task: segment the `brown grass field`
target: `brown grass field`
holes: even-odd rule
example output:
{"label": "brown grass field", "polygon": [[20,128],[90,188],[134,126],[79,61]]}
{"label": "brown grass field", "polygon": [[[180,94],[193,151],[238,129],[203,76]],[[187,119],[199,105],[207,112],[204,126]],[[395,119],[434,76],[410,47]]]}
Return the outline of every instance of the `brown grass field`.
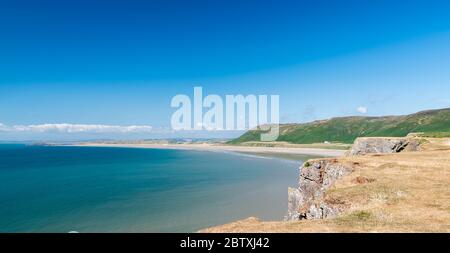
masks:
{"label": "brown grass field", "polygon": [[337,181],[335,185],[327,192],[326,199],[342,206],[344,210],[340,215],[334,218],[321,220],[283,221],[260,221],[253,217],[220,226],[205,229],[199,232],[359,232],[450,232],[450,138],[428,138],[423,141],[420,152],[405,152],[394,154],[379,154],[354,157],[341,157],[337,160],[346,163],[352,163],[354,168],[353,173]]}

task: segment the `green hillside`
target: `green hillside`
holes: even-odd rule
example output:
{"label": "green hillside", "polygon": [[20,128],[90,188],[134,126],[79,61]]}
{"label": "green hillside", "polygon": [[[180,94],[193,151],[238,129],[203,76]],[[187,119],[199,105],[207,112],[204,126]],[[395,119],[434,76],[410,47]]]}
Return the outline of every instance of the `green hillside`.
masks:
{"label": "green hillside", "polygon": [[[351,143],[358,137],[370,137],[383,136],[396,137],[405,136],[412,132],[439,133],[443,133],[450,132],[450,108],[424,111],[409,115],[403,116],[371,117],[342,117],[302,124],[284,124],[280,125],[280,135],[277,141],[281,141],[306,144],[313,143],[318,143],[326,141],[332,142]],[[238,144],[251,141],[259,141],[261,131],[257,130],[252,130],[247,132],[238,138],[229,142],[231,144]]]}

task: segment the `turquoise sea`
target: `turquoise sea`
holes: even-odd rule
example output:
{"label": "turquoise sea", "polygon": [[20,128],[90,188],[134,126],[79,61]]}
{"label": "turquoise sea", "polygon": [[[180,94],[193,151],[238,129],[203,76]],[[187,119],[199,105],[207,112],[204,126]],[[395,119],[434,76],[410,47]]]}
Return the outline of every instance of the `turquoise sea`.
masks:
{"label": "turquoise sea", "polygon": [[0,149],[0,232],[67,232],[71,231],[86,232],[193,232],[203,228],[253,216],[266,220],[281,220],[287,209],[287,187],[296,185],[300,161],[285,160],[234,153],[178,150],[119,148],[29,146],[31,145],[1,144]]}

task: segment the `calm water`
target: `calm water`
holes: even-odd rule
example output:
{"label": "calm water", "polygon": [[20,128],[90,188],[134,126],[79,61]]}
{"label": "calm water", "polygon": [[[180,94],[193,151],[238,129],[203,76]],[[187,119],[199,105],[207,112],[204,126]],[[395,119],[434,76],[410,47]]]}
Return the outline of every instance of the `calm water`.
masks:
{"label": "calm water", "polygon": [[216,225],[251,216],[255,216],[268,220],[282,219],[287,209],[287,187],[296,185],[298,174],[297,168],[301,162],[290,161],[273,158],[263,158],[232,153],[171,150],[84,147],[55,147],[12,145],[0,145],[0,232],[66,232],[74,230],[81,232],[191,232],[206,227]]}

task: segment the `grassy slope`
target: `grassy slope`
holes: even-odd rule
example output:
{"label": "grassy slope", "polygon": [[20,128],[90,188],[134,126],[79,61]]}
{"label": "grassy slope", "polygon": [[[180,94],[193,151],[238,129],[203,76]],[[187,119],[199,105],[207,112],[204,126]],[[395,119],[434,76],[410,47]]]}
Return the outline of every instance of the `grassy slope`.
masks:
{"label": "grassy slope", "polygon": [[[409,133],[414,132],[424,132],[428,133],[439,132],[450,132],[450,108],[445,109],[425,111],[405,116],[373,117],[347,117],[335,118],[303,124],[286,124],[280,126],[280,135],[277,141],[283,141],[291,143],[319,143],[325,141],[347,143],[352,143],[358,137],[368,137],[383,136],[396,137],[405,136]],[[247,132],[240,137],[229,142],[231,144],[240,144],[244,142],[255,141],[259,141],[260,131],[254,130]]]}

